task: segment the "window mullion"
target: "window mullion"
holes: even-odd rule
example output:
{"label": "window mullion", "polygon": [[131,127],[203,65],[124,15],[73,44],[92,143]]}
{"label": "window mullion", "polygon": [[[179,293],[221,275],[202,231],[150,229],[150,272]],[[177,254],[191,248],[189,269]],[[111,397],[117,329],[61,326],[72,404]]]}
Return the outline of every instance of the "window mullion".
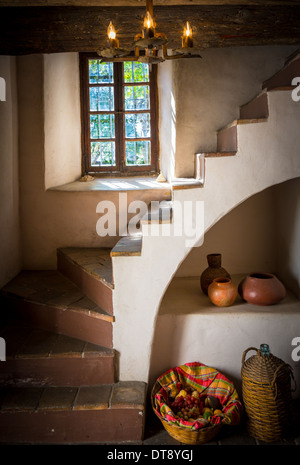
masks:
{"label": "window mullion", "polygon": [[123,107],[122,84],[122,63],[116,62],[114,65],[114,78],[115,84],[114,88],[115,94],[115,126],[116,148],[116,161],[118,168],[118,170],[123,171],[124,162],[123,159],[123,152],[124,154],[123,146],[124,132],[123,127],[124,123],[123,122],[124,117],[123,114]]}

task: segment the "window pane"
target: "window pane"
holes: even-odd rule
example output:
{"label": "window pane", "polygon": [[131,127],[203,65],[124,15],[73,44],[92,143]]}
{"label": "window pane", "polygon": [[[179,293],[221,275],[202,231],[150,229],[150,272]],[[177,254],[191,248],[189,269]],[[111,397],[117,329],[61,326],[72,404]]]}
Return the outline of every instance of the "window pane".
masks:
{"label": "window pane", "polygon": [[100,115],[90,115],[90,136],[92,139],[109,138],[115,138],[115,122],[113,114],[102,114]]}
{"label": "window pane", "polygon": [[150,141],[126,141],[125,145],[126,153],[126,166],[139,165],[151,165],[150,146]]}
{"label": "window pane", "polygon": [[125,114],[125,138],[143,138],[150,137],[150,113],[134,113],[132,114]]}
{"label": "window pane", "polygon": [[91,142],[91,166],[115,166],[115,142]]}
{"label": "window pane", "polygon": [[90,111],[110,111],[114,110],[114,94],[113,89],[115,88],[108,86],[110,87],[90,87]]}
{"label": "window pane", "polygon": [[113,63],[111,62],[105,63],[101,63],[100,60],[89,60],[89,82],[92,84],[108,83],[112,83],[114,82],[113,75]]}
{"label": "window pane", "polygon": [[124,88],[125,106],[125,110],[143,110],[150,109],[150,95],[149,86],[145,85],[146,86],[125,86]]}
{"label": "window pane", "polygon": [[145,63],[135,62],[124,62],[124,82],[149,82],[149,65]]}

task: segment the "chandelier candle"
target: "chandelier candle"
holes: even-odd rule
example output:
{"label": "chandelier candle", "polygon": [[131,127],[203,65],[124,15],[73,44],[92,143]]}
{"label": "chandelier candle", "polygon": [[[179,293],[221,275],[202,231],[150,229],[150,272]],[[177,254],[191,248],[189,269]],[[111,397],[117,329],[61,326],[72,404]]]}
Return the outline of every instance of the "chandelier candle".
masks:
{"label": "chandelier candle", "polygon": [[110,23],[107,30],[108,37],[108,41],[107,43],[108,47],[114,48],[118,48],[119,45],[118,40],[116,37],[116,31],[111,21]]}
{"label": "chandelier candle", "polygon": [[153,20],[151,15],[148,10],[144,19],[144,23],[143,36],[145,39],[149,39],[154,37],[154,25]]}
{"label": "chandelier candle", "polygon": [[187,21],[186,26],[184,29],[184,33],[182,39],[182,47],[185,48],[189,48],[193,47],[192,30],[189,24]]}

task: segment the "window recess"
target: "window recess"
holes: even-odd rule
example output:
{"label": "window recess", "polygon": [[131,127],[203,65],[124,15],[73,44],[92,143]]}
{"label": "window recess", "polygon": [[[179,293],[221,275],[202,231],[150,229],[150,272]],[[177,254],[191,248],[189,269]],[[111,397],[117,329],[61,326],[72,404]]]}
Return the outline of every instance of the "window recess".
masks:
{"label": "window recess", "polygon": [[83,150],[83,174],[131,175],[156,173],[158,156],[156,66],[134,61],[102,62],[98,55],[80,54],[81,72],[82,140]]}

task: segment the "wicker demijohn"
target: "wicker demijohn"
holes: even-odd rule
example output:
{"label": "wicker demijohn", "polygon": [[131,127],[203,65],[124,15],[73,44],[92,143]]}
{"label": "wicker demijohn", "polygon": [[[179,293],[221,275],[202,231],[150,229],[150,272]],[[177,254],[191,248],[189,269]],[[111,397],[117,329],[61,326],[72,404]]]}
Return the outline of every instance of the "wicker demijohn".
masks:
{"label": "wicker demijohn", "polygon": [[[267,442],[273,442],[281,438],[289,424],[292,398],[291,391],[291,382],[292,372],[291,367],[270,353],[268,344],[262,344],[259,349],[251,347],[244,351],[242,358],[242,367],[241,371],[242,379],[242,392],[244,405],[247,418],[247,428],[250,435],[255,438]],[[253,349],[257,353],[246,360],[246,354]]]}

